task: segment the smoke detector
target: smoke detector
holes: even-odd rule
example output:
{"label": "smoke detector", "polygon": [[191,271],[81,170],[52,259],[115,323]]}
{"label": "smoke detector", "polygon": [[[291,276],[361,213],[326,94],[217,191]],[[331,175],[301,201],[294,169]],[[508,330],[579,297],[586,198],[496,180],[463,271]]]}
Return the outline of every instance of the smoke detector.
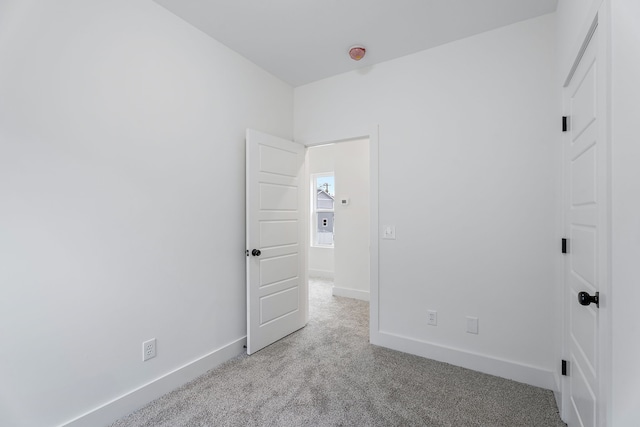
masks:
{"label": "smoke detector", "polygon": [[365,55],[366,54],[366,50],[364,47],[360,46],[352,46],[349,51],[349,55],[353,60],[358,61],[362,59]]}

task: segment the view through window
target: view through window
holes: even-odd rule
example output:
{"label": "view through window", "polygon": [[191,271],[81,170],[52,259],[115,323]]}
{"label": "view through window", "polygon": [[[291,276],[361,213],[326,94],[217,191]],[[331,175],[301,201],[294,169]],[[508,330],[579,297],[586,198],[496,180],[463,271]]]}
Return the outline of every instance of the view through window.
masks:
{"label": "view through window", "polygon": [[312,237],[313,244],[317,246],[333,246],[334,240],[334,217],[335,181],[333,173],[313,175],[313,195],[314,207]]}

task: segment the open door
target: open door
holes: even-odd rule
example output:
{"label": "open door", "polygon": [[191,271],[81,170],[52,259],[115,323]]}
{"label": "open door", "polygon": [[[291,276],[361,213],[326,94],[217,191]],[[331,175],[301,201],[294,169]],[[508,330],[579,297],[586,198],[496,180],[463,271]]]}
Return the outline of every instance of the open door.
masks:
{"label": "open door", "polygon": [[297,143],[248,129],[246,136],[246,184],[247,312],[247,353],[251,354],[305,326],[307,297],[305,266],[305,227],[304,204],[305,196],[304,159],[305,147]]}
{"label": "open door", "polygon": [[564,140],[564,176],[565,198],[564,202],[565,232],[568,240],[565,251],[565,351],[569,361],[565,404],[568,426],[573,427],[593,427],[603,424],[599,421],[604,415],[601,411],[602,373],[605,361],[601,333],[604,329],[603,310],[607,310],[599,293],[607,288],[607,186],[607,145],[604,131],[605,109],[606,100],[602,80],[604,69],[600,63],[598,25],[594,24],[592,36],[586,40],[586,48],[564,93],[565,106],[568,122]]}

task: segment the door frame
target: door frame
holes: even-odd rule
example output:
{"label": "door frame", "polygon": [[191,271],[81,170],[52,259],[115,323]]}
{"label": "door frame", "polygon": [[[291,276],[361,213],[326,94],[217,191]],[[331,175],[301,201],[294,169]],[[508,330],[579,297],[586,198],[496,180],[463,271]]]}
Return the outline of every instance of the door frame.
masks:
{"label": "door frame", "polygon": [[[599,241],[599,262],[598,275],[600,294],[600,301],[598,330],[598,394],[597,399],[598,425],[604,427],[611,425],[612,416],[611,412],[612,392],[611,376],[612,372],[612,345],[611,260],[611,238],[612,234],[611,211],[612,205],[611,196],[612,192],[611,129],[611,107],[610,96],[611,92],[610,63],[611,46],[609,2],[605,0],[598,7],[594,9],[583,27],[580,45],[573,49],[573,59],[570,69],[564,71],[562,83],[562,107],[563,115],[567,115],[568,107],[565,103],[565,93],[569,85],[595,30],[598,31],[597,47],[598,75],[598,119],[599,123],[598,139],[605,147],[605,159],[606,171],[597,173],[598,178],[606,181],[602,184],[603,194],[598,196],[600,202],[604,204],[599,213],[599,227],[602,231],[603,238]],[[562,315],[562,356],[566,361],[569,355],[568,330],[569,322],[567,309],[568,305],[566,289],[567,284],[566,269],[563,267],[562,292],[563,296]],[[561,418],[566,421],[569,413],[569,377],[563,376],[561,383]],[[563,159],[562,186],[562,227],[564,235],[567,235],[565,202],[567,195],[566,180]],[[563,135],[563,151],[565,138],[568,138],[568,133]],[[572,375],[570,365],[568,374]]]}
{"label": "door frame", "polygon": [[[369,139],[369,181],[370,197],[369,204],[370,226],[369,236],[370,254],[369,258],[370,280],[370,319],[369,323],[370,331],[370,342],[375,344],[378,340],[379,322],[379,223],[379,132],[378,125],[373,125],[363,129],[357,130],[320,140],[314,140],[307,142],[300,142],[307,148],[304,171],[307,189],[310,185],[308,158],[308,148],[316,146],[362,139]],[[308,300],[308,276],[310,233],[306,232],[305,237],[305,280],[307,291],[305,314],[307,322],[309,317]],[[305,218],[307,231],[309,226],[310,210],[310,196],[307,190],[305,198]]]}

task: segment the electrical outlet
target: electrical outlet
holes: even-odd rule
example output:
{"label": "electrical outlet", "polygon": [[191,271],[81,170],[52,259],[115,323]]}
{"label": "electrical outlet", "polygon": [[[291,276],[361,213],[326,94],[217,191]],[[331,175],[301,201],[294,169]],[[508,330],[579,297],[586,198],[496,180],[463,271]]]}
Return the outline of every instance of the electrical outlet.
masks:
{"label": "electrical outlet", "polygon": [[146,361],[156,356],[156,340],[154,337],[153,339],[143,342],[143,361]]}
{"label": "electrical outlet", "polygon": [[396,232],[395,225],[384,225],[383,228],[383,233],[382,237],[383,239],[394,240],[396,239]]}
{"label": "electrical outlet", "polygon": [[478,334],[478,318],[476,317],[467,316],[466,318],[467,322],[467,333],[476,334]]}
{"label": "electrical outlet", "polygon": [[437,311],[432,310],[428,310],[427,312],[428,318],[428,325],[437,326]]}

